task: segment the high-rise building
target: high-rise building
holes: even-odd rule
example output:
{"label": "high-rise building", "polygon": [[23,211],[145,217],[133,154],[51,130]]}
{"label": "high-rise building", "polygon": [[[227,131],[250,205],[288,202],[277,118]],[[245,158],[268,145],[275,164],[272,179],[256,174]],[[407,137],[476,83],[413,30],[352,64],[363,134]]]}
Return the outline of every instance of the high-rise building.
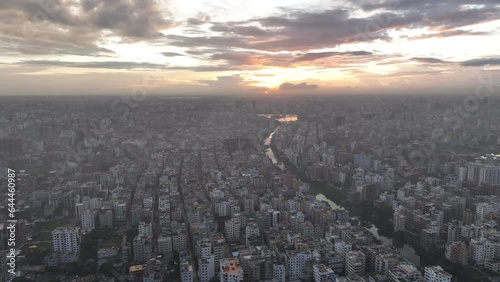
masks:
{"label": "high-rise building", "polygon": [[225,224],[225,233],[227,240],[232,241],[237,241],[241,239],[240,224],[240,223],[239,219],[235,218],[231,218],[231,219],[226,221]]}
{"label": "high-rise building", "polygon": [[346,258],[346,275],[348,276],[353,275],[357,275],[364,276],[365,272],[365,256],[362,252],[358,251],[351,251],[347,253]]}
{"label": "high-rise building", "polygon": [[452,275],[443,270],[440,266],[427,266],[426,268],[425,266],[424,282],[451,282],[452,280]]}
{"label": "high-rise building", "polygon": [[113,208],[114,220],[117,221],[125,221],[126,219],[126,210],[127,208],[126,203],[123,203],[115,202]]}
{"label": "high-rise building", "polygon": [[469,209],[464,209],[463,212],[463,221],[465,225],[469,225],[475,222],[475,214],[473,210]]}
{"label": "high-rise building", "polygon": [[162,236],[160,235],[157,240],[158,248],[158,253],[164,255],[171,255],[173,251],[172,241],[172,237],[168,236]]}
{"label": "high-rise building", "polygon": [[287,251],[286,254],[285,259],[287,263],[287,269],[289,276],[289,280],[293,281],[294,280],[299,280],[305,278],[306,272],[306,263],[312,259],[312,255],[310,252],[302,251],[299,252],[295,251]]}
{"label": "high-rise building", "polygon": [[184,260],[186,261],[182,261],[180,265],[181,278],[181,282],[194,282],[193,277],[193,266],[188,262],[190,261]]}
{"label": "high-rise building", "polygon": [[494,258],[495,254],[495,246],[492,242],[485,238],[481,238],[479,239],[471,239],[469,247],[469,255],[472,263],[477,264],[483,264],[488,261]]}
{"label": "high-rise building", "polygon": [[448,234],[447,244],[451,244],[461,239],[461,235],[462,223],[459,221],[454,220],[448,224],[448,231],[447,236]]}
{"label": "high-rise building", "polygon": [[215,263],[215,269],[219,269],[220,267],[220,260],[224,258],[225,253],[226,249],[226,242],[224,237],[223,236],[219,236],[215,238],[214,239],[212,243],[214,257]]}
{"label": "high-rise building", "polygon": [[476,211],[477,219],[481,221],[486,220],[490,217],[489,216],[494,210],[492,205],[488,203],[478,203],[476,206]]}
{"label": "high-rise building", "polygon": [[59,227],[52,231],[52,243],[54,252],[63,253],[79,253],[80,249],[81,236],[79,227]]}
{"label": "high-rise building", "polygon": [[422,247],[428,250],[432,249],[435,245],[436,246],[439,233],[435,230],[431,228],[425,228],[427,229],[423,229],[421,233],[421,238],[420,242]]}
{"label": "high-rise building", "polygon": [[96,224],[95,223],[96,215],[93,211],[88,209],[88,210],[83,211],[83,212],[81,215],[81,221],[82,231],[86,232],[91,231],[95,228]]}
{"label": "high-rise building", "polygon": [[446,259],[454,263],[462,265],[467,265],[469,257],[468,252],[468,248],[466,244],[464,242],[460,241],[456,241],[452,243],[445,246],[445,255]]}
{"label": "high-rise building", "polygon": [[238,260],[234,258],[229,258],[231,259],[222,259],[220,262],[220,272],[219,274],[220,282],[238,282],[243,281],[243,270],[239,264]]}
{"label": "high-rise building", "polygon": [[199,281],[202,282],[208,282],[215,276],[214,265],[214,255],[211,255],[204,258],[199,258],[198,261],[198,273]]}
{"label": "high-rise building", "polygon": [[107,226],[108,227],[113,227],[113,217],[112,210],[110,209],[101,209],[99,212],[99,223],[101,227]]}
{"label": "high-rise building", "polygon": [[140,222],[138,228],[139,233],[137,234],[144,236],[152,236],[152,223]]}
{"label": "high-rise building", "polygon": [[134,262],[138,264],[142,264],[146,262],[150,259],[152,258],[152,250],[153,252],[151,237],[138,235],[134,238],[133,243],[133,250]]}
{"label": "high-rise building", "polygon": [[405,230],[406,219],[405,215],[402,214],[399,209],[394,210],[393,221],[394,232],[403,231]]}

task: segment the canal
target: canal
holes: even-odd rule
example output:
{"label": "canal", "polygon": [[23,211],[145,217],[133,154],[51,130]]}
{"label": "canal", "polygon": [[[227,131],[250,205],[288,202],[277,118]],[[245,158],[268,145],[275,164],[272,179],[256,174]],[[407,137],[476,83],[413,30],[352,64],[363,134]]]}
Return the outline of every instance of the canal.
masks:
{"label": "canal", "polygon": [[[414,248],[407,244],[403,242],[397,245],[393,243],[393,239],[380,235],[376,226],[372,223],[372,227],[367,230],[374,235],[375,239],[376,238],[385,245],[391,245],[395,247],[399,252],[403,256],[408,259],[417,266],[420,266],[420,257],[416,253]],[[270,146],[274,135],[279,129],[281,125],[280,125],[265,139],[264,144],[265,146],[269,146],[266,150],[266,154],[268,158],[272,161],[272,163],[278,167],[283,171],[285,170],[285,165],[276,158],[276,154]],[[334,209],[344,209],[344,208],[322,194],[317,194],[315,198],[321,201],[325,201]],[[284,122],[292,122],[297,121],[297,116],[289,115],[282,119],[277,117],[277,121]],[[270,118],[275,118],[271,115],[261,115]]]}

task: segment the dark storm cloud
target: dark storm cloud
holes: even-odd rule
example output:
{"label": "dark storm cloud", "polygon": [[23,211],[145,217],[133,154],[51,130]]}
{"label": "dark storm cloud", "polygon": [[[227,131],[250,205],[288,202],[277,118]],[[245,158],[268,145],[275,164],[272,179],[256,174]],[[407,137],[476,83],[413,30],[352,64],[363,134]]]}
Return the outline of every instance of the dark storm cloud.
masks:
{"label": "dark storm cloud", "polygon": [[500,58],[483,58],[479,59],[476,59],[465,61],[460,64],[463,66],[471,66],[475,67],[493,65],[500,65]]}
{"label": "dark storm cloud", "polygon": [[[96,46],[103,39],[101,31],[107,30],[123,38],[124,41],[149,40],[163,36],[157,31],[172,25],[171,19],[165,18],[165,13],[155,0],[130,1],[126,0],[108,0],[104,1],[92,0],[71,1],[67,0],[1,0],[0,5],[0,18],[2,18],[2,25],[0,25],[0,36],[6,39],[0,46],[3,51],[16,51],[25,54],[62,54],[95,55],[103,51]],[[80,11],[78,14],[73,11]]]}
{"label": "dark storm cloud", "polygon": [[282,83],[279,88],[281,89],[279,90],[299,90],[314,89],[318,88],[318,86],[314,84],[308,84],[304,82],[302,83],[296,84],[285,82],[287,83]]}

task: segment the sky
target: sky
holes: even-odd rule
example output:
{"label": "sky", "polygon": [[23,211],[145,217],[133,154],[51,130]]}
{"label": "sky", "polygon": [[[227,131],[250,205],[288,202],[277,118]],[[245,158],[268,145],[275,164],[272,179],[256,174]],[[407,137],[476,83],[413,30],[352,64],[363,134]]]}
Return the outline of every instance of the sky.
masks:
{"label": "sky", "polygon": [[0,95],[75,95],[140,94],[191,95],[214,94],[352,94],[362,93],[415,94],[472,94],[484,77],[497,81],[500,74],[500,2],[489,0],[210,0],[0,0]]}

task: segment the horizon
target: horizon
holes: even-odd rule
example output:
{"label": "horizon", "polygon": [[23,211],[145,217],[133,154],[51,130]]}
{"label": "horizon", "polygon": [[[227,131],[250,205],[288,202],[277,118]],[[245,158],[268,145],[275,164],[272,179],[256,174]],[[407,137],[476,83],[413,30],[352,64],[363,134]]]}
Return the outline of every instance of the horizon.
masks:
{"label": "horizon", "polygon": [[0,50],[1,96],[90,95],[116,95],[141,92],[150,95],[252,95],[256,96],[275,95],[404,94],[472,94],[483,77],[496,77],[500,72],[499,44],[500,40],[500,4],[485,0],[436,1],[424,0],[387,0],[374,3],[368,0],[260,1],[223,0],[199,3],[196,7],[180,0],[114,1],[96,1],[88,0],[66,1],[8,0],[0,3],[0,14],[5,21],[0,25]]}

